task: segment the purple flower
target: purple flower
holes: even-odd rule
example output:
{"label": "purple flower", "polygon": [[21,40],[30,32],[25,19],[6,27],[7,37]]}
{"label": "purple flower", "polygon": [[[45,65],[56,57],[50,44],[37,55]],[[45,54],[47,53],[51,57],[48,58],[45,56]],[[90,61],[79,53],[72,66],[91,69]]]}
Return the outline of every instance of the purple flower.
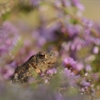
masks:
{"label": "purple flower", "polygon": [[85,40],[78,37],[76,37],[73,41],[71,45],[71,50],[79,50],[85,46],[87,46],[89,44],[85,41],[83,41]]}
{"label": "purple flower", "polygon": [[93,21],[86,18],[82,18],[82,23],[86,29],[87,27],[88,29],[92,27],[94,23],[93,22]]}
{"label": "purple flower", "polygon": [[0,73],[1,75],[3,80],[5,80],[9,79],[12,74],[13,76],[14,71],[15,70],[10,67],[11,66],[6,65],[5,68],[2,68],[1,66]]}
{"label": "purple flower", "polygon": [[78,71],[82,70],[84,67],[83,63],[79,63],[79,61],[76,65],[75,69]]}
{"label": "purple flower", "polygon": [[76,8],[79,8],[77,9],[83,11],[84,10],[84,6],[78,1],[80,0],[71,0],[73,6],[74,5]]}
{"label": "purple flower", "polygon": [[57,70],[54,68],[52,68],[48,70],[47,73],[47,74],[52,75],[57,73]]}
{"label": "purple flower", "polygon": [[9,22],[4,22],[1,28],[0,29],[0,52],[1,50],[0,55],[1,55],[5,54],[9,52],[14,48],[12,47],[16,47],[15,46],[19,40],[20,38],[20,36],[19,36],[17,28],[16,28]]}
{"label": "purple flower", "polygon": [[69,57],[67,59],[66,57],[63,61],[63,66],[66,68],[70,69],[75,68],[77,63],[74,61],[75,60]]}
{"label": "purple flower", "polygon": [[[16,64],[12,63],[14,64],[11,66],[10,65],[11,60],[13,63],[12,59],[13,59],[15,55],[13,55],[17,53],[13,53],[13,51],[18,44],[18,43],[20,39],[19,32],[18,34],[18,29],[11,23],[7,21],[6,20],[0,28],[0,56],[1,56],[0,60],[2,63],[0,65],[1,69],[0,73],[4,79],[8,79],[13,73],[13,68],[10,67],[14,67],[14,69]],[[3,65],[3,69],[2,67]]]}
{"label": "purple flower", "polygon": [[79,34],[79,30],[77,26],[70,24],[71,25],[67,25],[67,30],[70,37],[72,37]]}
{"label": "purple flower", "polygon": [[93,53],[96,54],[98,54],[99,50],[99,49],[96,45],[93,49]]}
{"label": "purple flower", "polygon": [[32,36],[35,41],[37,46],[40,47],[44,46],[47,42],[51,41],[55,41],[57,38],[57,34],[56,36],[55,31],[59,28],[59,24],[54,24],[56,25],[52,25],[48,27],[47,26],[43,26],[40,28],[39,28],[36,30],[32,32]]}
{"label": "purple flower", "polygon": [[87,72],[92,71],[92,67],[90,65],[86,65],[85,68]]}
{"label": "purple flower", "polygon": [[90,82],[88,82],[84,80],[80,82],[80,85],[84,87],[89,87],[91,85]]}
{"label": "purple flower", "polygon": [[85,33],[84,33],[83,37],[87,44],[92,44],[93,45],[94,44],[98,46],[100,46],[100,38],[98,37],[93,36],[91,32],[91,30],[84,30]]}
{"label": "purple flower", "polygon": [[72,72],[70,72],[72,71],[66,68],[63,70],[63,74],[64,80],[68,81],[66,80],[68,80],[69,85],[72,86],[77,86],[77,81],[80,77],[81,76],[77,76]]}
{"label": "purple flower", "polygon": [[64,75],[70,78],[73,77],[74,79],[75,75],[73,72],[70,72],[72,71],[66,68],[64,70]]}
{"label": "purple flower", "polygon": [[68,69],[72,72],[74,73],[75,72],[76,73],[83,69],[84,67],[83,63],[77,62],[73,59],[69,57],[70,58],[65,58],[63,61],[63,66]]}
{"label": "purple flower", "polygon": [[41,0],[30,0],[31,5],[36,6],[38,6],[40,4]]}

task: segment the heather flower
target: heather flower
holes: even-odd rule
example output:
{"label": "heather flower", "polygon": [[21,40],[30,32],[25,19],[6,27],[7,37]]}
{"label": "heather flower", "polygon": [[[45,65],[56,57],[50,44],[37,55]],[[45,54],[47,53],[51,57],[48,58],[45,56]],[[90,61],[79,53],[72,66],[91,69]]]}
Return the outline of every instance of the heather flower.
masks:
{"label": "heather flower", "polygon": [[91,85],[90,82],[84,81],[86,80],[82,80],[80,83],[81,86],[85,87],[89,87]]}
{"label": "heather flower", "polygon": [[96,45],[93,49],[93,53],[96,54],[98,54],[99,50],[99,49]]}
{"label": "heather flower", "polygon": [[66,7],[71,7],[71,2],[70,2],[67,0],[59,0],[61,1],[63,6]]}
{"label": "heather flower", "polygon": [[88,43],[82,39],[78,37],[76,37],[71,44],[71,48],[70,46],[71,50],[79,50],[84,47],[88,45]]}
{"label": "heather flower", "polygon": [[39,29],[32,32],[32,36],[35,41],[37,46],[39,47],[43,47],[47,42],[51,41],[55,41],[57,38],[56,31],[59,27],[59,23],[58,25],[57,24],[53,25],[49,26],[51,27],[43,26],[41,28],[37,28]]}
{"label": "heather flower", "polygon": [[67,31],[69,36],[72,37],[77,35],[78,33],[79,35],[79,31],[77,26],[70,24],[71,25],[67,25]]}
{"label": "heather flower", "polygon": [[73,5],[77,8],[79,8],[77,9],[83,11],[84,9],[83,5],[78,1],[80,0],[71,0],[72,5]]}
{"label": "heather flower", "polygon": [[74,59],[70,58],[65,58],[63,62],[63,66],[66,68],[70,71],[77,76],[78,74],[79,76],[79,72],[83,69],[85,68],[82,62],[76,62]]}
{"label": "heather flower", "polygon": [[69,58],[65,58],[63,61],[63,66],[66,68],[71,69],[75,68],[77,63],[75,62],[73,58],[67,57]]}
{"label": "heather flower", "polygon": [[1,61],[0,66],[1,68],[0,73],[1,75],[5,80],[11,78],[9,77],[13,74],[14,70],[13,68],[17,67],[15,65],[17,64],[12,65],[14,66],[10,65],[11,61],[13,63],[15,63],[11,60],[14,59],[16,52],[14,55],[14,50],[16,46],[17,46],[20,39],[21,39],[19,35],[18,30],[13,24],[7,21],[6,20],[0,28],[0,54],[1,58],[0,59]]}
{"label": "heather flower", "polygon": [[86,65],[85,68],[87,72],[88,72],[92,71],[92,67],[90,65]]}
{"label": "heather flower", "polygon": [[38,6],[40,4],[41,0],[30,0],[30,4],[34,6]]}
{"label": "heather flower", "polygon": [[84,35],[84,39],[88,44],[92,44],[91,43],[96,45],[99,46],[100,44],[100,38],[98,37],[93,37],[91,33],[92,32],[88,33],[90,34]]}
{"label": "heather flower", "polygon": [[58,7],[61,7],[62,5],[60,0],[56,0],[52,2],[54,3],[54,5]]}
{"label": "heather flower", "polygon": [[46,41],[45,37],[42,36],[39,30],[36,30],[32,32],[32,36],[35,41],[37,46],[40,47],[44,46],[47,41]]}
{"label": "heather flower", "polygon": [[41,35],[42,36],[48,41],[49,40],[50,41],[54,41],[56,38],[57,37],[55,33],[57,29],[58,31],[59,27],[59,23],[55,23],[57,24],[54,24],[50,26],[49,27],[45,26],[39,29],[41,30],[39,30]]}
{"label": "heather flower", "polygon": [[79,61],[76,65],[75,69],[78,71],[82,70],[84,67],[83,63],[79,63]]}
{"label": "heather flower", "polygon": [[94,23],[93,22],[93,21],[86,18],[82,18],[82,23],[85,27],[86,28],[92,28]]}
{"label": "heather flower", "polygon": [[100,24],[99,23],[95,23],[94,21],[92,28],[95,29],[97,35],[100,36]]}
{"label": "heather flower", "polygon": [[68,52],[70,49],[71,42],[65,43],[67,42],[63,42],[62,45],[62,49]]}
{"label": "heather flower", "polygon": [[17,67],[17,62],[15,61],[13,61],[8,64],[7,65],[14,69]]}
{"label": "heather flower", "polygon": [[64,75],[70,78],[72,77],[75,78],[75,74],[72,72],[70,72],[72,71],[66,68],[64,70]]}
{"label": "heather flower", "polygon": [[6,80],[10,78],[13,74],[14,73],[14,69],[12,68],[8,65],[6,65],[5,68],[1,68],[0,70],[0,74],[2,77],[2,79],[0,79],[1,80]]}
{"label": "heather flower", "polygon": [[65,87],[67,83],[66,83],[67,82],[68,82],[70,86],[77,86],[77,80],[78,80],[80,76],[76,76],[73,72],[70,72],[72,71],[66,68],[63,70],[64,75],[63,73],[64,80],[65,82],[65,84],[66,82]]}
{"label": "heather flower", "polygon": [[40,37],[38,41],[37,40],[37,45],[40,47],[44,46],[46,43],[46,39],[44,37]]}
{"label": "heather flower", "polygon": [[57,73],[57,69],[53,68],[52,68],[48,70],[47,73],[47,74],[52,76],[53,75]]}
{"label": "heather flower", "polygon": [[0,52],[1,50],[0,55],[1,55],[5,54],[9,52],[14,48],[12,47],[15,47],[20,38],[20,36],[19,36],[17,28],[13,26],[10,22],[4,22],[1,28],[0,29]]}

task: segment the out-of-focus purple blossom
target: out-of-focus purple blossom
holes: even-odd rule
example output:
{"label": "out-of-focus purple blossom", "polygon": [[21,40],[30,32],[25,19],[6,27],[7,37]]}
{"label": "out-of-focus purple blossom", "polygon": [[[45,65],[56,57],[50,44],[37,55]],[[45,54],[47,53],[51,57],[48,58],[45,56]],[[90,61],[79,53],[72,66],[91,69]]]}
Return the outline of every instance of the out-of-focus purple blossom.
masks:
{"label": "out-of-focus purple blossom", "polygon": [[11,32],[13,32],[11,33],[17,35],[18,34],[18,30],[13,24],[8,21],[7,21],[5,22],[4,22],[2,27],[4,28],[2,29],[7,29],[4,31],[8,32],[6,31]]}
{"label": "out-of-focus purple blossom", "polygon": [[64,71],[64,75],[68,77],[72,76],[70,77],[75,77],[75,74],[72,72],[70,72],[72,71],[67,68],[65,68]]}
{"label": "out-of-focus purple blossom", "polygon": [[63,6],[62,5],[60,0],[56,0],[52,2],[53,1],[51,1],[55,6],[59,7]]}
{"label": "out-of-focus purple blossom", "polygon": [[91,28],[93,25],[93,21],[86,18],[82,18],[82,24],[87,28]]}
{"label": "out-of-focus purple blossom", "polygon": [[67,79],[71,87],[72,86],[77,86],[77,81],[79,77],[78,77],[72,72],[70,71],[72,70],[70,70],[66,68],[64,70],[64,75],[67,82]]}
{"label": "out-of-focus purple blossom", "polygon": [[65,100],[62,94],[60,93],[55,93],[55,100]]}
{"label": "out-of-focus purple blossom", "polygon": [[10,76],[12,76],[14,72],[14,68],[13,70],[10,66],[6,66],[5,68],[1,68],[0,71],[1,77],[2,75],[3,80],[6,80],[10,78]]}
{"label": "out-of-focus purple blossom", "polygon": [[67,30],[70,37],[72,37],[78,34],[79,34],[79,30],[77,26],[71,25],[67,25]]}
{"label": "out-of-focus purple blossom", "polygon": [[30,4],[34,6],[38,6],[40,4],[41,0],[30,0]]}
{"label": "out-of-focus purple blossom", "polygon": [[13,71],[16,66],[16,63],[14,63],[11,65],[10,66],[11,63],[10,63],[14,57],[15,56],[14,53],[12,53],[15,47],[17,46],[20,39],[20,36],[17,28],[11,23],[7,21],[6,20],[0,28],[0,56],[1,56],[0,60],[2,63],[0,65],[1,68],[0,73],[5,80],[8,79],[9,79],[9,78],[13,73],[15,71]]}
{"label": "out-of-focus purple blossom", "polygon": [[69,68],[70,69],[75,68],[77,63],[74,61],[75,60],[69,57],[67,59],[66,57],[63,61],[63,65],[65,68]]}
{"label": "out-of-focus purple blossom", "polygon": [[100,77],[100,73],[92,73],[91,75],[92,79],[98,80]]}
{"label": "out-of-focus purple blossom", "polygon": [[67,42],[63,42],[62,45],[62,49],[63,49],[68,52],[70,49],[71,42],[65,43]]}
{"label": "out-of-focus purple blossom", "polygon": [[77,50],[77,51],[83,48],[84,47],[88,46],[91,42],[87,42],[90,40],[85,41],[85,40],[80,38],[80,36],[79,38],[78,36],[74,38],[73,41],[68,41],[68,43],[65,43],[65,41],[62,45],[62,47],[65,51],[69,52],[67,51],[73,51]]}
{"label": "out-of-focus purple blossom", "polygon": [[89,87],[91,85],[90,82],[84,81],[86,80],[82,80],[80,83],[81,86],[85,87]]}
{"label": "out-of-focus purple blossom", "polygon": [[48,75],[52,75],[57,73],[57,69],[53,68],[52,68],[48,70],[47,73]]}
{"label": "out-of-focus purple blossom", "polygon": [[79,8],[77,9],[83,11],[84,10],[84,6],[78,1],[80,0],[71,0],[72,5],[73,5],[77,8]]}
{"label": "out-of-focus purple blossom", "polygon": [[93,53],[96,54],[98,54],[99,50],[99,49],[96,45],[93,49]]}
{"label": "out-of-focus purple blossom", "polygon": [[41,35],[42,34],[38,32],[40,31],[34,31],[32,34],[32,36],[35,41],[37,46],[42,47],[44,44],[45,46],[46,41],[47,42],[46,38]]}
{"label": "out-of-focus purple blossom", "polygon": [[87,63],[88,62],[91,62],[95,60],[95,55],[91,55],[87,57],[83,60]]}
{"label": "out-of-focus purple blossom", "polygon": [[10,63],[9,66],[15,69],[17,66],[17,65],[16,61],[14,61]]}
{"label": "out-of-focus purple blossom", "polygon": [[46,41],[47,40],[43,37],[40,37],[38,41],[38,44],[36,44],[40,46],[40,47],[44,45],[45,45]]}
{"label": "out-of-focus purple blossom", "polygon": [[53,25],[47,27],[45,26],[42,28],[40,28],[40,32],[41,36],[44,36],[42,37],[46,38],[47,42],[48,40],[51,41],[52,41],[56,39],[55,31],[58,29],[59,29],[59,22],[57,25],[57,23]]}
{"label": "out-of-focus purple blossom", "polygon": [[[100,46],[100,38],[98,37],[93,37],[91,33],[92,32],[88,33],[85,33],[88,35],[84,35],[84,39],[86,42],[86,43],[90,44],[94,44],[98,46]],[[89,32],[89,31],[88,30],[88,32]]]}
{"label": "out-of-focus purple blossom", "polygon": [[71,50],[79,50],[83,47],[87,46],[89,44],[85,41],[83,41],[85,40],[78,37],[76,37],[71,44]]}
{"label": "out-of-focus purple blossom", "polygon": [[11,52],[9,51],[13,49],[12,48],[16,45],[20,38],[20,36],[19,36],[17,28],[13,26],[10,22],[4,22],[1,28],[0,29],[0,52],[1,50],[0,55],[5,54],[9,52]]}
{"label": "out-of-focus purple blossom", "polygon": [[60,0],[62,1],[62,5],[64,5],[66,7],[71,7],[71,2],[70,2],[67,0]]}
{"label": "out-of-focus purple blossom", "polygon": [[40,28],[36,31],[33,31],[32,34],[33,39],[35,40],[37,45],[41,47],[45,45],[45,43],[51,41],[55,41],[57,37],[55,33],[55,32],[59,27],[59,23],[58,25],[56,24],[54,25],[52,25],[48,27],[46,26]]}
{"label": "out-of-focus purple blossom", "polygon": [[86,65],[85,68],[87,72],[92,71],[92,67],[90,65]]}
{"label": "out-of-focus purple blossom", "polygon": [[83,63],[77,62],[72,58],[68,57],[70,58],[65,58],[63,61],[63,65],[66,69],[67,68],[73,72],[73,70],[76,70],[78,72],[84,68],[84,67]]}
{"label": "out-of-focus purple blossom", "polygon": [[84,67],[83,63],[77,63],[75,69],[78,71],[82,70]]}
{"label": "out-of-focus purple blossom", "polygon": [[100,23],[95,23],[94,21],[93,25],[93,29],[95,29],[97,35],[100,37]]}

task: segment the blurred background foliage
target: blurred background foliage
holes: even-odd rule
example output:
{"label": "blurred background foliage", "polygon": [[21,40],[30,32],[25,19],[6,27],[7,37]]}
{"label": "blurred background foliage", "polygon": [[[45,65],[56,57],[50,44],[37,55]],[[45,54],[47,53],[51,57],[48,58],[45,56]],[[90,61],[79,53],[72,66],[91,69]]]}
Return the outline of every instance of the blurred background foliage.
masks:
{"label": "blurred background foliage", "polygon": [[84,5],[85,9],[84,13],[83,11],[84,16],[88,18],[97,22],[100,22],[100,17],[99,19],[100,14],[99,10],[100,8],[99,3],[100,5],[100,1],[98,0],[80,0],[80,2]]}

